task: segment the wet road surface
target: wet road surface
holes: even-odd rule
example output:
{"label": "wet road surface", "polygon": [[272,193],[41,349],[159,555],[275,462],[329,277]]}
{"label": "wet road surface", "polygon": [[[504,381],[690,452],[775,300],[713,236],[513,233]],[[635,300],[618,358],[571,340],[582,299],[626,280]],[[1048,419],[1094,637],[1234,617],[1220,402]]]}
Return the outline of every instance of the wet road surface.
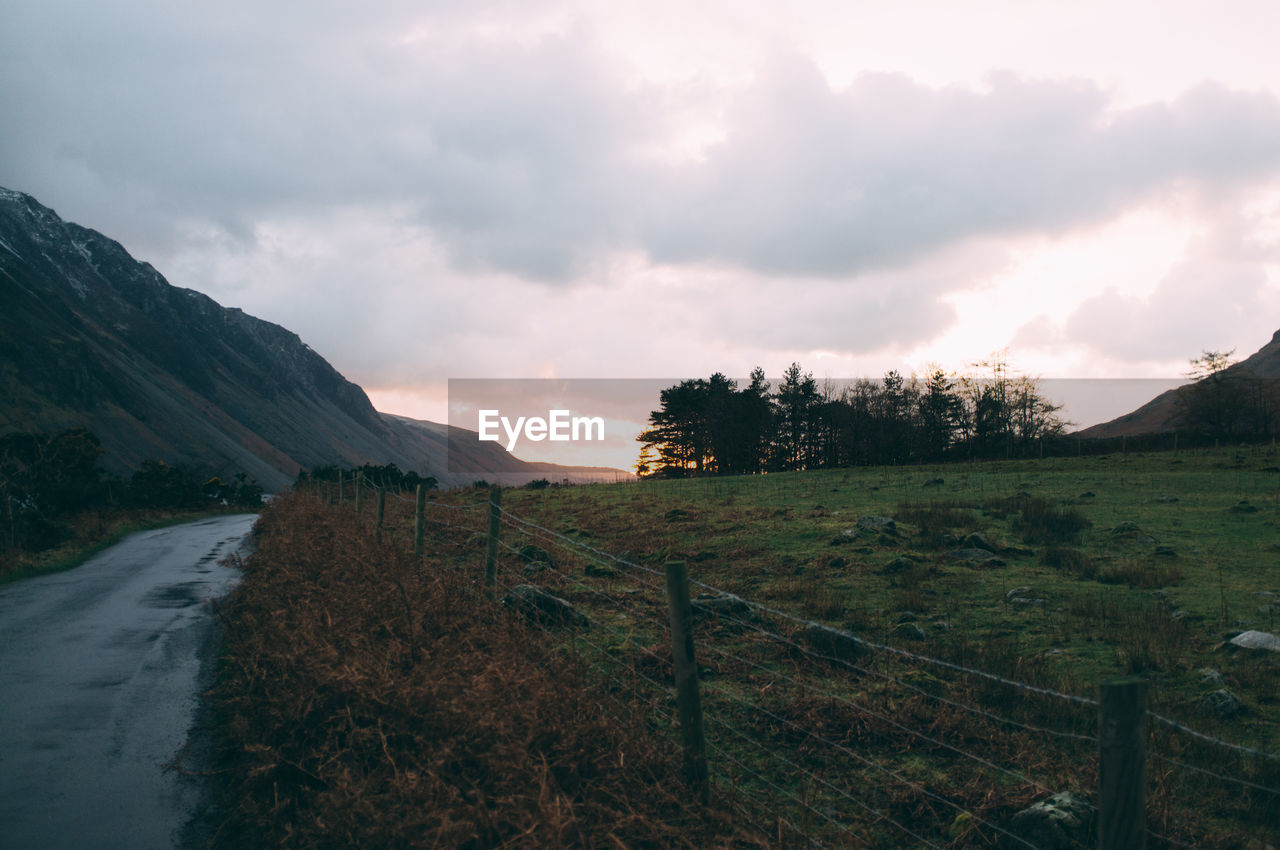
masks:
{"label": "wet road surface", "polygon": [[134,534],[75,569],[0,587],[0,848],[170,848],[182,845],[184,828],[202,802],[202,781],[166,767],[184,750],[199,703],[198,693],[209,684],[217,631],[205,600],[222,596],[234,586],[238,572],[217,562],[240,550],[256,516],[238,514]]}

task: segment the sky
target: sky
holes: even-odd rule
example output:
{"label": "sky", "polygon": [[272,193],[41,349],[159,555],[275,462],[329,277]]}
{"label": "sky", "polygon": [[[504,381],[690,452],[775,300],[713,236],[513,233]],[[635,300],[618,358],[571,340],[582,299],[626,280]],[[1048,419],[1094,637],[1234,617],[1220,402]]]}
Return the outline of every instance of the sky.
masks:
{"label": "sky", "polygon": [[380,410],[444,421],[449,378],[622,378],[745,375],[757,364],[774,377],[796,360],[822,380],[941,368],[959,373],[1001,348],[1022,373],[1057,378],[1171,378],[1205,349],[1253,353],[1280,325],[1280,3],[1222,2],[692,2],[250,2],[5,0],[0,18],[0,185],[30,193],[64,217],[112,236],[175,283],[289,328],[367,391]]}

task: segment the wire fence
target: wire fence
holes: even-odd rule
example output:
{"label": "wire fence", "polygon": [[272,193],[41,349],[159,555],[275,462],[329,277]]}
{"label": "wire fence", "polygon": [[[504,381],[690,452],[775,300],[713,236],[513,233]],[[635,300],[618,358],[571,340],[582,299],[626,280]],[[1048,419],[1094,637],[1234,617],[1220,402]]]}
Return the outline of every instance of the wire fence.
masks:
{"label": "wire fence", "polygon": [[[863,846],[1040,846],[1018,814],[1037,802],[1068,790],[1079,828],[1060,830],[1057,846],[1091,846],[1098,816],[1099,700],[1017,679],[864,636],[691,579],[700,596],[692,602],[695,622],[691,640],[698,659],[712,777],[764,837],[786,836],[782,843]],[[492,595],[567,646],[648,715],[656,731],[676,736],[678,723],[664,570],[516,514],[485,492],[462,504],[382,490],[377,531],[382,535],[382,497],[412,508],[416,529],[407,523],[403,507],[387,524],[402,545],[421,538],[423,523],[453,535],[458,565],[479,582],[474,552],[490,542]],[[1144,708],[1148,846],[1204,846],[1232,828],[1265,843],[1280,829],[1280,754],[1225,740]],[[1190,817],[1209,786],[1234,789],[1238,796],[1217,819],[1227,824],[1208,836],[1193,833],[1203,819]]]}

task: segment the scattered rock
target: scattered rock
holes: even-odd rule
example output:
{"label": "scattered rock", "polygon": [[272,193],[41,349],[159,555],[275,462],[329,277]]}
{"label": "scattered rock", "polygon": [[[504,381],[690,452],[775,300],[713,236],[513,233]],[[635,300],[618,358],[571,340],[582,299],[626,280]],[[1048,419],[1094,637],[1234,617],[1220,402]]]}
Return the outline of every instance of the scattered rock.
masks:
{"label": "scattered rock", "polygon": [[1134,534],[1138,534],[1141,530],[1137,524],[1131,521],[1124,521],[1112,528],[1111,534],[1115,536]]}
{"label": "scattered rock", "polygon": [[1047,605],[1047,600],[1041,598],[1023,597],[1016,597],[1008,601],[1010,604],[1019,607],[1042,607]]}
{"label": "scattered rock", "polygon": [[691,561],[695,563],[699,563],[716,558],[717,554],[712,551],[699,551],[691,557]]}
{"label": "scattered rock", "polygon": [[1221,720],[1231,719],[1242,711],[1243,706],[1239,698],[1226,688],[1220,688],[1206,695],[1200,702],[1200,710],[1202,714],[1213,716]]}
{"label": "scattered rock", "polygon": [[854,662],[871,654],[871,650],[859,641],[852,634],[818,624],[810,624],[801,634],[802,638],[812,649],[821,654],[847,662]]}
{"label": "scattered rock", "polygon": [[1176,549],[1172,546],[1165,544],[1155,546],[1153,553],[1155,556],[1172,558],[1177,557]]}
{"label": "scattered rock", "polygon": [[1234,513],[1255,513],[1259,511],[1259,508],[1255,505],[1251,504],[1248,500],[1240,500],[1228,510]]}
{"label": "scattered rock", "polygon": [[1135,542],[1141,545],[1151,545],[1158,544],[1159,540],[1152,535],[1143,533],[1137,536]]}
{"label": "scattered rock", "polygon": [[1265,599],[1269,599],[1273,600],[1277,598],[1277,594],[1272,591],[1258,591],[1254,592],[1255,596]]}
{"label": "scattered rock", "polygon": [[896,534],[892,534],[885,532],[881,532],[877,538],[877,544],[883,547],[894,547],[898,545],[898,541]]}
{"label": "scattered rock", "polygon": [[891,634],[900,639],[914,641],[922,641],[926,639],[925,633],[918,625],[913,622],[905,622],[896,625]]}
{"label": "scattered rock", "polygon": [[607,564],[594,562],[589,562],[585,568],[584,571],[587,576],[599,578],[614,578],[620,575],[620,571],[616,568]]}
{"label": "scattered rock", "polygon": [[1166,494],[1160,494],[1156,499],[1157,502],[1168,503],[1175,503],[1179,501],[1179,497]]}
{"label": "scattered rock", "polygon": [[[940,539],[944,546],[953,547],[958,547],[961,543],[961,538],[952,533],[943,533]],[[1276,544],[1277,548],[1280,548],[1280,544]]]}
{"label": "scattered rock", "polygon": [[848,563],[845,558],[838,556],[829,559],[827,566],[834,569],[843,569]]}
{"label": "scattered rock", "polygon": [[972,565],[980,564],[986,566],[1003,566],[1004,562],[989,550],[972,548],[961,548],[950,553],[950,558]]}
{"label": "scattered rock", "polygon": [[922,487],[932,487],[941,486],[945,483],[943,478],[939,477],[927,479],[923,484]]}
{"label": "scattered rock", "polygon": [[857,525],[858,529],[875,533],[880,533],[887,534],[891,536],[897,536],[898,534],[896,523],[892,518],[884,516],[872,515],[867,515],[859,519]]}
{"label": "scattered rock", "polygon": [[569,602],[542,589],[531,585],[517,585],[502,600],[503,604],[518,610],[530,619],[549,624],[561,624],[579,626],[589,625],[589,620]]}
{"label": "scattered rock", "polygon": [[689,513],[685,510],[677,508],[674,508],[667,511],[664,515],[664,520],[668,522],[686,521],[689,517]]}
{"label": "scattered rock", "polygon": [[905,611],[900,613],[896,619],[896,623],[916,622],[917,616],[913,611]]}
{"label": "scattered rock", "polygon": [[1081,494],[1080,494],[1079,498],[1096,498],[1096,494],[1091,491],[1087,491]]}
{"label": "scattered rock", "polygon": [[973,532],[966,537],[963,542],[965,547],[984,550],[994,553],[998,551],[997,547],[993,544],[983,535],[977,532]]}
{"label": "scattered rock", "polygon": [[547,563],[534,561],[527,564],[522,568],[522,573],[527,576],[534,576],[542,572],[547,569]]}
{"label": "scattered rock", "polygon": [[1231,646],[1252,650],[1266,650],[1274,652],[1280,652],[1280,637],[1266,632],[1250,630],[1237,635],[1228,641]]}
{"label": "scattered rock", "polygon": [[1009,590],[1005,595],[1006,600],[1009,601],[1019,597],[1023,597],[1029,595],[1032,589],[1031,586],[1019,586]]}
{"label": "scattered rock", "polygon": [[1005,836],[1002,841],[1001,847],[1023,847],[1028,844],[1042,850],[1066,850],[1070,848],[1089,846],[1093,830],[1094,810],[1083,800],[1067,791],[1052,796],[1016,813],[1007,824],[1007,831],[1023,841],[1019,842]]}

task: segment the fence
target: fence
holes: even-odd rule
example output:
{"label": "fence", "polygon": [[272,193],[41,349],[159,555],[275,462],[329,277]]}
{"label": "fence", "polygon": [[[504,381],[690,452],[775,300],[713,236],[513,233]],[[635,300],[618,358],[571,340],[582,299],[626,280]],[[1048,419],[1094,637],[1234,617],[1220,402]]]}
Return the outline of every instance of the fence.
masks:
{"label": "fence", "polygon": [[[704,801],[719,788],[730,788],[743,816],[783,842],[936,847],[996,843],[1012,847],[1270,846],[1280,828],[1280,755],[1199,732],[1146,706],[1146,685],[1131,681],[1101,683],[1097,699],[1040,686],[840,629],[691,579],[681,560],[655,566],[588,542],[583,530],[556,531],[504,508],[497,487],[482,500],[459,504],[383,490],[357,478],[350,488],[329,486],[329,501],[349,501],[363,513],[366,491],[377,495],[372,534],[380,544],[388,527],[387,496],[413,514],[411,531],[392,510],[393,531],[422,554],[427,527],[454,533],[484,548],[483,569],[475,575],[485,594],[525,611],[536,626],[558,635],[618,689],[648,706],[657,727],[680,735],[686,782]],[[1058,827],[1035,826],[1016,812],[1063,791],[1074,791]],[[1221,810],[1208,817],[1196,808],[1209,804]],[[582,618],[590,628],[565,628]]]}

